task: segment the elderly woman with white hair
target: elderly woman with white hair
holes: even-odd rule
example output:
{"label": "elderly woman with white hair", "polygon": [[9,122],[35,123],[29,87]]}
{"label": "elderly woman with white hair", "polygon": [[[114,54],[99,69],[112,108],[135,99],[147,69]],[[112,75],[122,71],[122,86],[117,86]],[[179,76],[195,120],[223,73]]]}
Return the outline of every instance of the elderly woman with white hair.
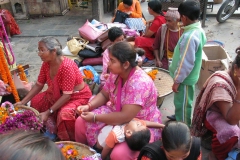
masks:
{"label": "elderly woman with white hair", "polygon": [[179,25],[180,15],[178,11],[178,8],[169,8],[165,15],[166,23],[167,24],[163,24],[158,30],[153,44],[153,48],[156,62],[156,66],[168,70],[169,62],[169,61],[172,58],[174,49],[182,33],[182,30],[181,30]]}
{"label": "elderly woman with white hair", "polygon": [[[43,61],[38,78],[36,83],[31,90],[24,99],[14,105],[23,105],[31,101],[31,106],[40,112],[40,119],[44,122],[46,126],[48,131],[49,131],[47,135],[51,138],[56,134],[60,140],[70,140],[75,141],[75,124],[76,116],[75,111],[77,106],[87,104],[89,99],[92,95],[92,94],[88,86],[84,83],[83,78],[76,64],[71,60],[63,56],[62,55],[62,46],[56,38],[52,37],[46,37],[41,39],[38,43],[38,55],[41,59]],[[41,92],[45,84],[49,85],[48,86],[47,91]]]}

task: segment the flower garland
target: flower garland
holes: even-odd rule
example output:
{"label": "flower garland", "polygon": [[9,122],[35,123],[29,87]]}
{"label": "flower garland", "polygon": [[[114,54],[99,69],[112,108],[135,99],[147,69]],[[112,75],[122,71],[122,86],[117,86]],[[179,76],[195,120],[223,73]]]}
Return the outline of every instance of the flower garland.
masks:
{"label": "flower garland", "polygon": [[19,74],[20,79],[23,81],[28,82],[26,75],[24,71],[24,69],[22,65],[18,65],[17,67],[19,71],[18,76]]}
{"label": "flower garland", "polygon": [[146,73],[153,79],[151,80],[155,80],[156,76],[158,72],[158,70],[156,69],[154,70],[152,70]]}
{"label": "flower garland", "polygon": [[5,84],[9,84],[10,85],[6,88],[7,90],[7,91],[12,93],[16,102],[19,102],[20,101],[19,96],[13,81],[11,75],[10,71],[6,62],[4,53],[1,47],[0,49],[0,71],[1,77],[3,81]]}

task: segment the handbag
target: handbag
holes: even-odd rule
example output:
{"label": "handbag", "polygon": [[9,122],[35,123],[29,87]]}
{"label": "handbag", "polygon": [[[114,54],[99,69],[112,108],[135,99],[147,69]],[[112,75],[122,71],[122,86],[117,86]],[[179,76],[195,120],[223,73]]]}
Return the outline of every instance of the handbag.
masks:
{"label": "handbag", "polygon": [[124,23],[127,17],[128,19],[129,15],[126,13],[119,10],[117,10],[115,16],[114,20],[112,21],[115,22]]}
{"label": "handbag", "polygon": [[82,61],[82,65],[84,66],[89,65],[93,66],[96,65],[102,65],[103,63],[103,58],[101,55],[101,57],[87,58]]}
{"label": "handbag", "polygon": [[103,42],[101,44],[102,49],[105,51],[112,43],[108,38],[107,40],[106,40]]}
{"label": "handbag", "polygon": [[138,31],[145,31],[146,27],[144,23],[143,22],[142,18],[126,18],[125,23],[130,29],[134,29]]}
{"label": "handbag", "polygon": [[85,24],[77,30],[79,30],[79,35],[85,39],[91,42],[92,43],[94,43],[97,39],[97,38],[104,32],[100,30],[95,27],[87,20]]}
{"label": "handbag", "polygon": [[73,38],[68,41],[67,40],[67,45],[69,50],[73,55],[77,55],[79,52],[80,51],[84,49],[86,44],[89,42],[81,38],[80,38],[79,42],[74,36]]}
{"label": "handbag", "polygon": [[85,48],[89,49],[99,54],[102,53],[102,49],[101,45],[94,43],[95,44],[91,43],[90,43],[88,44],[87,44]]}
{"label": "handbag", "polygon": [[106,31],[98,37],[97,41],[101,43],[102,42],[106,40],[107,38],[108,40],[108,31],[110,30],[108,30]]}
{"label": "handbag", "polygon": [[100,56],[100,53],[95,52],[89,49],[85,49],[87,48],[84,49],[80,51],[79,52],[78,54],[80,57],[87,58],[97,57]]}

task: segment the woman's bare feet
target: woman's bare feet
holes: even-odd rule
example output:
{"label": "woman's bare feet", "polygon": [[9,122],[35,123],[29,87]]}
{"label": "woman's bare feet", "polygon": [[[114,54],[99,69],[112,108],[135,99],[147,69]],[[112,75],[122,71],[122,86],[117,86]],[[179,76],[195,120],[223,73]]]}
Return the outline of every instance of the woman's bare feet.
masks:
{"label": "woman's bare feet", "polygon": [[217,160],[217,159],[213,153],[212,151],[211,151],[208,156],[208,160]]}

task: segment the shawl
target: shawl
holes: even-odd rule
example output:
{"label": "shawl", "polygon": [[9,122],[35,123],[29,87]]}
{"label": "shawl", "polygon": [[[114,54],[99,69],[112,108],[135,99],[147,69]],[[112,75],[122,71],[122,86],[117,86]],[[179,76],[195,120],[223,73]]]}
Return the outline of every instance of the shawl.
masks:
{"label": "shawl", "polygon": [[[219,101],[219,99],[211,99],[214,88],[219,87],[220,87],[226,90],[232,98],[233,101],[235,97],[237,92],[233,82],[230,76],[227,72],[223,71],[217,71],[208,78],[204,84],[202,89],[199,94],[196,101],[194,110],[191,131],[192,135],[200,137],[200,136],[204,135],[207,131],[207,129],[204,124],[204,119],[205,121],[207,111],[213,104],[215,102]],[[223,101],[225,100],[220,100]]]}

